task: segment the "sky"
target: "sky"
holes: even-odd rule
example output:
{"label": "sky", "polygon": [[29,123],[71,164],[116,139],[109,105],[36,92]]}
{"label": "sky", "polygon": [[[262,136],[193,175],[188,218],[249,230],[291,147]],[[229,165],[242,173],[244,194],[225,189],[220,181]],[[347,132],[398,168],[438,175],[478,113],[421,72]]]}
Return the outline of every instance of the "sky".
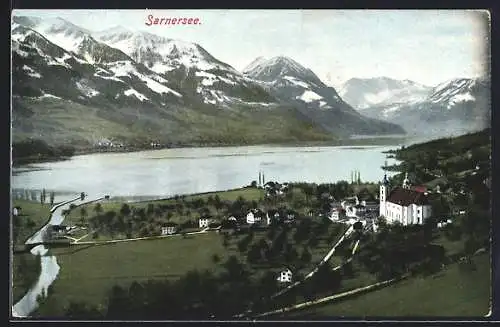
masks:
{"label": "sky", "polygon": [[[171,38],[197,43],[218,59],[240,70],[258,57],[270,58],[276,56],[288,56],[313,71],[327,84],[337,87],[350,78],[367,78],[383,76],[402,80],[406,79],[432,86],[456,77],[476,77],[489,74],[489,40],[490,36],[489,15],[484,11],[460,10],[158,10],[14,10],[13,14],[46,17],[61,17],[89,30],[98,31],[117,26],[122,26],[132,30],[141,30]],[[180,25],[146,26],[147,15],[166,18],[183,17],[200,19],[201,25]]]}

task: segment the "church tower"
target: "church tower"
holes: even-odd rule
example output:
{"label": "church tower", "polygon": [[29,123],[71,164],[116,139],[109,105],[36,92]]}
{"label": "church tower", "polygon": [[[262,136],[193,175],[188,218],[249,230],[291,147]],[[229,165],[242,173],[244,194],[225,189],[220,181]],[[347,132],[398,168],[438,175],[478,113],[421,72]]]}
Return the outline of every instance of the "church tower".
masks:
{"label": "church tower", "polygon": [[406,189],[409,189],[410,187],[410,182],[408,178],[408,173],[405,173],[405,180],[404,178],[402,187]]}
{"label": "church tower", "polygon": [[384,177],[380,185],[379,204],[379,216],[384,216],[385,218],[386,212],[386,202],[389,184],[386,173],[385,175],[384,173]]}

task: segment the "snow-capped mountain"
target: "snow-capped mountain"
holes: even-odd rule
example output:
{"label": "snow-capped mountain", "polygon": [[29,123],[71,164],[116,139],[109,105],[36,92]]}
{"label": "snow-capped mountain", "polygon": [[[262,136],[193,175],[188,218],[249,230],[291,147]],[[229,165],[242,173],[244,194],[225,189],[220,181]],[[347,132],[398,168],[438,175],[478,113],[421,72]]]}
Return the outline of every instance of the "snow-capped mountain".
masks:
{"label": "snow-capped mountain", "polygon": [[[84,142],[98,135],[105,137],[116,137],[136,142],[149,138],[159,139],[163,142],[200,143],[248,143],[268,141],[286,141],[291,139],[316,140],[331,139],[332,136],[318,126],[311,126],[311,121],[292,106],[276,103],[274,98],[258,84],[216,59],[200,47],[196,45],[162,39],[151,35],[144,35],[144,43],[152,47],[139,47],[139,51],[127,53],[102,41],[87,31],[62,19],[44,20],[31,17],[14,17],[11,27],[12,51],[13,137],[39,137],[51,142]],[[170,49],[167,56],[158,55],[158,60],[174,69],[162,73],[156,72],[148,67],[155,64],[145,59],[144,54],[159,47],[154,41],[164,41],[164,47]]]}
{"label": "snow-capped mountain", "polygon": [[[108,96],[113,93],[113,102],[123,95],[136,97],[140,101],[148,100],[152,104],[159,104],[168,100],[170,101],[183,97],[180,93],[168,87],[166,80],[137,63],[120,51],[98,42],[86,35],[79,39],[79,43],[71,47],[72,51],[56,45],[40,33],[30,28],[14,23],[12,27],[12,43],[14,70],[16,81],[21,83],[14,83],[15,94],[20,86],[31,88],[34,92],[47,93],[77,101],[88,101],[102,93],[97,91],[93,92],[79,94],[67,91],[72,88],[81,89],[79,85],[87,85],[87,89],[98,88],[106,88]],[[34,75],[38,77],[29,79]],[[18,95],[23,95],[21,91]]]}
{"label": "snow-capped mountain", "polygon": [[334,88],[326,85],[309,69],[304,67],[292,59],[282,56],[266,59],[261,57],[255,60],[243,70],[246,76],[258,82],[279,99],[293,103],[306,115],[325,128],[332,131],[346,135],[353,134],[397,134],[405,132],[398,126],[366,117],[356,111],[339,96]]}
{"label": "snow-capped mountain", "polygon": [[385,106],[400,103],[412,103],[420,101],[426,98],[433,88],[408,80],[397,80],[386,77],[377,77],[375,78],[351,78],[343,84],[339,92],[340,95],[345,101],[358,110],[362,110],[374,106]]}
{"label": "snow-capped mountain", "polygon": [[[12,23],[12,59],[13,127],[14,133],[33,135],[52,141],[65,142],[74,134],[82,133],[87,135],[98,132],[108,126],[136,120],[138,115],[144,116],[142,125],[155,129],[166,128],[176,129],[169,118],[175,108],[183,104],[183,95],[167,86],[166,81],[156,74],[145,69],[122,53],[117,59],[129,59],[113,61],[105,60],[98,63],[74,52],[70,52],[54,44],[39,33],[27,27]],[[83,126],[73,129],[80,122],[88,122],[87,130],[82,130]],[[136,110],[141,107],[141,114]],[[118,131],[121,127],[114,126]],[[111,53],[119,50],[112,49]]]}
{"label": "snow-capped mountain", "polygon": [[119,49],[130,56],[136,61],[142,63],[150,69],[170,80],[178,80],[180,88],[186,89],[194,97],[207,104],[229,107],[236,105],[252,105],[271,106],[276,105],[273,98],[258,85],[246,78],[239,72],[229,65],[218,60],[198,44],[171,39],[145,32],[130,31],[120,26],[92,34],[98,39],[112,47]]}
{"label": "snow-capped mountain", "polygon": [[426,134],[433,133],[442,136],[479,130],[490,125],[490,91],[489,80],[483,79],[456,78],[442,83],[431,89],[428,96],[422,100],[411,103],[394,103],[389,105],[375,106],[362,110],[363,113],[372,117],[399,124],[412,134]]}
{"label": "snow-capped mountain", "polygon": [[440,84],[433,88],[427,101],[434,103],[446,104],[446,109],[451,109],[456,104],[463,102],[473,102],[477,100],[473,95],[483,87],[486,82],[485,80],[479,80],[463,78],[453,79]]}

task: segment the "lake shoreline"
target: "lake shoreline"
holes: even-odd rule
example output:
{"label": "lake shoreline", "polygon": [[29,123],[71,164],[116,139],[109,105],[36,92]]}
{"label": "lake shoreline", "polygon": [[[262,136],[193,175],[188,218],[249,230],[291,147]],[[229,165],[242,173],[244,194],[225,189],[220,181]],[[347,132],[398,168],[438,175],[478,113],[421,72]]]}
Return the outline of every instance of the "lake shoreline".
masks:
{"label": "lake shoreline", "polygon": [[104,149],[94,148],[83,148],[77,149],[72,157],[41,157],[31,156],[33,157],[12,158],[12,167],[18,168],[25,165],[41,163],[64,161],[69,160],[75,156],[96,154],[105,153],[130,153],[146,151],[153,151],[171,149],[217,148],[244,147],[264,146],[271,147],[283,147],[287,148],[300,147],[315,147],[322,146],[326,147],[343,146],[395,146],[400,146],[401,142],[408,140],[404,137],[388,137],[379,136],[372,138],[343,139],[327,141],[298,141],[271,143],[239,144],[220,144],[216,143],[196,144],[187,144],[159,147],[139,147],[117,148],[108,148]]}

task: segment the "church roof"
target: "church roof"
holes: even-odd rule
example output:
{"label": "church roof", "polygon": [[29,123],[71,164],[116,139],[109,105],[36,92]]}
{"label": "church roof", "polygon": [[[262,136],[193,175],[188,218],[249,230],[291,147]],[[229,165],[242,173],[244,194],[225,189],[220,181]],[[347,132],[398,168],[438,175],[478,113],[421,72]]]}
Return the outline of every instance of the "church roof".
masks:
{"label": "church roof", "polygon": [[403,206],[408,206],[411,204],[423,205],[428,204],[428,198],[424,193],[409,189],[405,189],[400,187],[395,187],[390,193],[388,197],[387,202],[389,202]]}

